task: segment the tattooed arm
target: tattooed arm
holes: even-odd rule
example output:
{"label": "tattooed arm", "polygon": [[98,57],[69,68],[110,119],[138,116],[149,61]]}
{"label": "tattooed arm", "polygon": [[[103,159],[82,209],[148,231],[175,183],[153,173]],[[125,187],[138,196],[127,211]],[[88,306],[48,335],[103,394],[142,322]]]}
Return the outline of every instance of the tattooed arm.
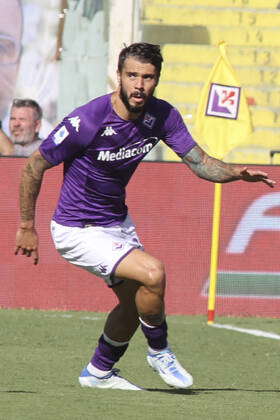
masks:
{"label": "tattooed arm", "polygon": [[38,237],[35,228],[35,210],[37,198],[39,194],[44,173],[45,170],[50,168],[52,165],[44,159],[40,152],[36,150],[27,161],[27,163],[23,170],[20,186],[20,207],[21,223],[16,235],[16,247],[15,252],[16,256],[21,250],[21,254],[31,257],[33,253],[34,264],[38,264]]}
{"label": "tattooed arm", "polygon": [[250,182],[258,182],[260,181],[265,183],[272,188],[276,182],[268,178],[267,174],[261,171],[250,170],[246,167],[225,163],[208,155],[198,146],[194,146],[183,158],[183,162],[187,164],[194,173],[201,178],[218,183],[224,183],[239,180]]}

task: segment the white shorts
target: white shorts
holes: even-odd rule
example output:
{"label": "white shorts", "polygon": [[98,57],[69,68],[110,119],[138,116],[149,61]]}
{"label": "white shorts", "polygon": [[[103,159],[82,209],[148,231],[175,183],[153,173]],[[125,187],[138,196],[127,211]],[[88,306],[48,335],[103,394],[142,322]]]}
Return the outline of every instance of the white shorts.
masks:
{"label": "white shorts", "polygon": [[135,227],[128,215],[123,223],[110,227],[106,227],[87,225],[84,228],[64,226],[53,221],[51,223],[51,233],[57,250],[67,261],[83,268],[99,277],[104,279],[107,285],[111,287],[121,282],[123,280],[114,276],[116,268],[122,259],[128,255],[133,249],[137,248],[144,249],[138,238]]}

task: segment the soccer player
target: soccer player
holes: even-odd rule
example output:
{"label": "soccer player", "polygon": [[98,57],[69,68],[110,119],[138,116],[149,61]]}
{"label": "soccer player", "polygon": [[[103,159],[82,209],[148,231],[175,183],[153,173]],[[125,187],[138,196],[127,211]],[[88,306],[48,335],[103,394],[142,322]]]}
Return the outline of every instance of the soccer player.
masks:
{"label": "soccer player", "polygon": [[127,350],[130,341],[140,324],[148,345],[147,362],[168,385],[179,388],[187,388],[193,384],[192,376],[183,368],[170,348],[167,338],[167,325],[164,306],[165,282],[165,270],[162,262],[145,252],[136,232],[125,203],[125,188],[140,161],[161,139],[177,153],[194,174],[209,181],[223,183],[238,180],[253,182],[260,181],[273,188],[275,183],[266,173],[224,163],[207,155],[196,143],[188,131],[178,111],[168,103],[153,96],[154,90],[158,84],[163,60],[159,46],[146,43],[136,43],[124,48],[120,53],[118,64],[118,87],[116,91],[95,99],[76,109],[60,123],[28,160],[23,172],[20,188],[20,200],[21,222],[17,232],[15,253],[34,257],[34,264],[38,263],[38,240],[35,228],[35,207],[45,169],[64,162],[64,179],[59,200],[51,224],[51,229],[56,249],[67,260],[102,278],[117,296],[119,303],[109,314],[92,359],[82,371],[79,378],[80,385],[95,388],[110,388],[130,390],[142,390],[119,375],[114,366]]}

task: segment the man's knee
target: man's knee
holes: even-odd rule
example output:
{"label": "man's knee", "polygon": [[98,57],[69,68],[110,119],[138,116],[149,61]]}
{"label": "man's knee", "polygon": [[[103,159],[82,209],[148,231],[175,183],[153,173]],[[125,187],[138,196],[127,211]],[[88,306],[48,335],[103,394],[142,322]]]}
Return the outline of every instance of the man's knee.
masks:
{"label": "man's knee", "polygon": [[164,266],[162,262],[157,260],[158,261],[154,261],[147,267],[146,280],[145,285],[148,290],[149,291],[160,295],[164,294],[165,286],[165,271]]}

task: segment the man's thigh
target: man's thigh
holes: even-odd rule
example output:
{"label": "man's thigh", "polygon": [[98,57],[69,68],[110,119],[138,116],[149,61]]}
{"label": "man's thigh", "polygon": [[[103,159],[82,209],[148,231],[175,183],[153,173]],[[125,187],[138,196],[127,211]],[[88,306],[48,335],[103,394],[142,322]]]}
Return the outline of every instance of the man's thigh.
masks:
{"label": "man's thigh", "polygon": [[52,221],[51,229],[54,242],[57,250],[67,261],[84,269],[104,279],[108,286],[114,286],[122,280],[116,276],[115,271],[121,261],[127,257],[135,248],[142,248],[134,226],[130,220],[126,220],[123,224],[116,226],[107,228],[88,226],[84,228],[71,227],[63,226]]}

